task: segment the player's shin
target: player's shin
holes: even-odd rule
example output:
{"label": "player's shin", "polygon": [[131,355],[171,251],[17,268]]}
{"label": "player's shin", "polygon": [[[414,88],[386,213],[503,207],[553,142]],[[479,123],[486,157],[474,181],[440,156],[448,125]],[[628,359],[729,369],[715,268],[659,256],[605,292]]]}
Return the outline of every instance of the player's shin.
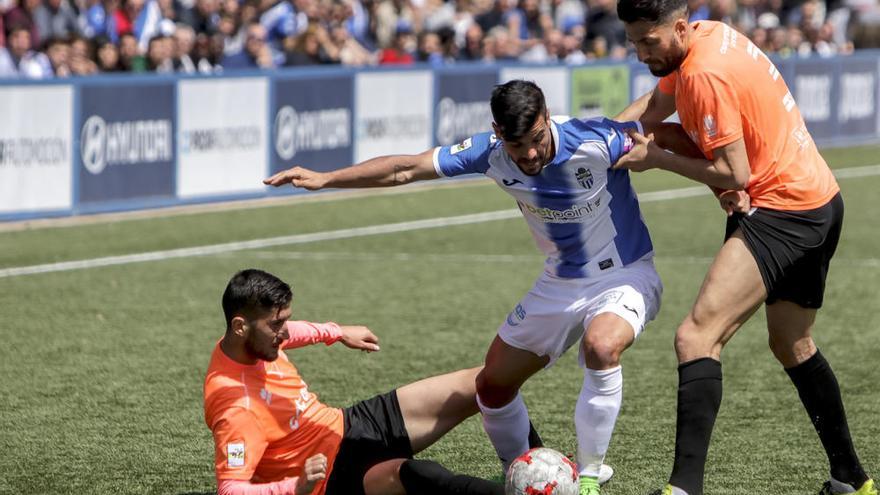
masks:
{"label": "player's shin", "polygon": [[830,462],[831,475],[834,480],[856,487],[862,486],[868,479],[857,457],[852,441],[838,383],[830,366],[818,349],[813,356],[797,366],[786,369],[817,432]]}
{"label": "player's shin", "polygon": [[399,473],[401,482],[407,494],[418,495],[504,495],[504,489],[502,484],[465,475],[454,474],[436,462],[431,461],[409,459],[401,465]]}
{"label": "player's shin", "polygon": [[722,371],[720,362],[708,357],[683,363],[679,367],[679,382],[677,410],[676,446],[674,467],[669,481],[671,485],[683,490],[689,495],[702,495],[705,464],[712,432],[722,398]]}
{"label": "player's shin", "polygon": [[577,458],[580,475],[598,478],[603,461],[608,448],[622,402],[622,368],[617,366],[606,370],[585,369],[583,384],[576,405],[574,419],[578,445]]}
{"label": "player's shin", "polygon": [[487,435],[492,443],[501,462],[505,473],[513,460],[529,449],[529,440],[530,424],[525,403],[521,395],[517,393],[513,400],[500,408],[491,408],[484,405],[478,394],[477,402],[482,415],[482,422]]}

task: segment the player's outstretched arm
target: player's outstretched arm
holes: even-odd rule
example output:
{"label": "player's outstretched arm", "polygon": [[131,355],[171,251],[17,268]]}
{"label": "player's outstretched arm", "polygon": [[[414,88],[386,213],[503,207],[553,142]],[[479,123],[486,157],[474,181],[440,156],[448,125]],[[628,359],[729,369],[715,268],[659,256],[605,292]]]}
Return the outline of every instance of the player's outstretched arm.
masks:
{"label": "player's outstretched arm", "polygon": [[744,190],[748,184],[750,169],[744,141],[739,139],[729,144],[713,149],[713,159],[693,158],[667,152],[657,145],[653,133],[646,136],[634,131],[628,131],[634,142],[634,146],[627,154],[620,158],[613,168],[618,169],[624,168],[639,172],[655,168],[667,170],[712,187],[727,190]]}
{"label": "player's outstretched arm", "polygon": [[655,143],[662,148],[671,151],[676,154],[692,158],[704,159],[705,157],[699,147],[694,143],[680,124],[674,123],[652,122],[641,122],[646,135],[654,134],[655,138]]}
{"label": "player's outstretched arm", "polygon": [[371,352],[375,352],[381,350],[378,344],[379,339],[370,329],[364,326],[340,326],[342,334],[340,341],[346,346],[350,348]]}
{"label": "player's outstretched arm", "polygon": [[385,187],[405,184],[419,180],[435,179],[439,177],[433,166],[433,149],[414,155],[388,155],[375,158],[338,170],[322,173],[298,166],[278,173],[264,180],[265,184],[277,187],[288,184],[309,190],[317,190],[327,188],[352,188]]}
{"label": "player's outstretched arm", "polygon": [[640,121],[644,123],[649,122],[662,122],[675,112],[675,99],[674,95],[667,94],[660,91],[656,86],[652,91],[647,93],[636,100],[614,118],[617,121]]}

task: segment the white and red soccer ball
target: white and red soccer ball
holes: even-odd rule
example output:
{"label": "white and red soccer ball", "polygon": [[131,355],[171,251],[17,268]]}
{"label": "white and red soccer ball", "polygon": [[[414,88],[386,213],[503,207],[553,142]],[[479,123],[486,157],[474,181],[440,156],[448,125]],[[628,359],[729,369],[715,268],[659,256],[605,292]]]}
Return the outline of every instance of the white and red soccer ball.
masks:
{"label": "white and red soccer ball", "polygon": [[511,464],[506,476],[505,489],[505,495],[579,495],[579,479],[577,467],[574,463],[561,453],[552,449],[542,447],[532,449],[515,459]]}

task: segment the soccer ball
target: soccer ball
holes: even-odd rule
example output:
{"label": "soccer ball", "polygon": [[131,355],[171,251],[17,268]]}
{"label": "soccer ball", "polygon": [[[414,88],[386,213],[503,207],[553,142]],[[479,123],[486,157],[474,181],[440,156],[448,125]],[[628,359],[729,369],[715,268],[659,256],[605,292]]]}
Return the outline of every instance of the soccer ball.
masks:
{"label": "soccer ball", "polygon": [[542,447],[532,449],[515,459],[508,470],[505,485],[505,495],[579,495],[578,471],[575,464],[561,453],[552,449]]}

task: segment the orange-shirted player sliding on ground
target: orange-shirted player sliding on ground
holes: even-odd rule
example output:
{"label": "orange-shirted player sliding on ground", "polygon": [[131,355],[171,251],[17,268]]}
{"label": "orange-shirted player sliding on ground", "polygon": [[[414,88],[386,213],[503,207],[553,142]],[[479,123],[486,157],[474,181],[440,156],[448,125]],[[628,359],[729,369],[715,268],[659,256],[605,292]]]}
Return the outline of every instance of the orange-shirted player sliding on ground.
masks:
{"label": "orange-shirted player sliding on ground", "polygon": [[288,284],[262,270],[248,269],[233,275],[223,295],[222,304],[227,323],[226,333],[214,349],[204,384],[205,421],[213,433],[218,495],[365,495],[419,494],[504,495],[502,484],[462,475],[454,475],[435,462],[412,459],[413,454],[425,449],[478,410],[475,398],[475,378],[480,368],[462,370],[418,381],[344,409],[331,408],[318,401],[282,350],[311,344],[341,341],[350,348],[378,352],[378,338],[366,327],[290,321],[292,292]]}
{"label": "orange-shirted player sliding on ground", "polygon": [[[639,60],[647,64],[654,75],[662,78],[656,89],[633,103],[616,119],[660,122],[677,110],[684,129],[704,153],[705,159],[689,158],[662,151],[647,137],[633,133],[636,146],[616,164],[637,172],[658,167],[709,185],[718,192],[722,207],[729,212],[726,240],[712,263],[691,311],[677,329],[675,345],[680,364],[675,461],[670,480],[662,494],[702,495],[705,464],[711,433],[721,400],[721,349],[739,327],[765,302],[771,350],[791,378],[829,456],[831,477],[820,494],[877,494],[873,481],[865,474],[853,447],[836,377],[810,337],[817,309],[822,305],[827,271],[841,233],[843,205],[838,185],[811,138],[793,98],[775,65],[747,38],[723,23],[708,21],[687,23],[687,0],[620,0],[617,9],[629,39],[635,46]],[[752,493],[760,488],[743,488]]]}

